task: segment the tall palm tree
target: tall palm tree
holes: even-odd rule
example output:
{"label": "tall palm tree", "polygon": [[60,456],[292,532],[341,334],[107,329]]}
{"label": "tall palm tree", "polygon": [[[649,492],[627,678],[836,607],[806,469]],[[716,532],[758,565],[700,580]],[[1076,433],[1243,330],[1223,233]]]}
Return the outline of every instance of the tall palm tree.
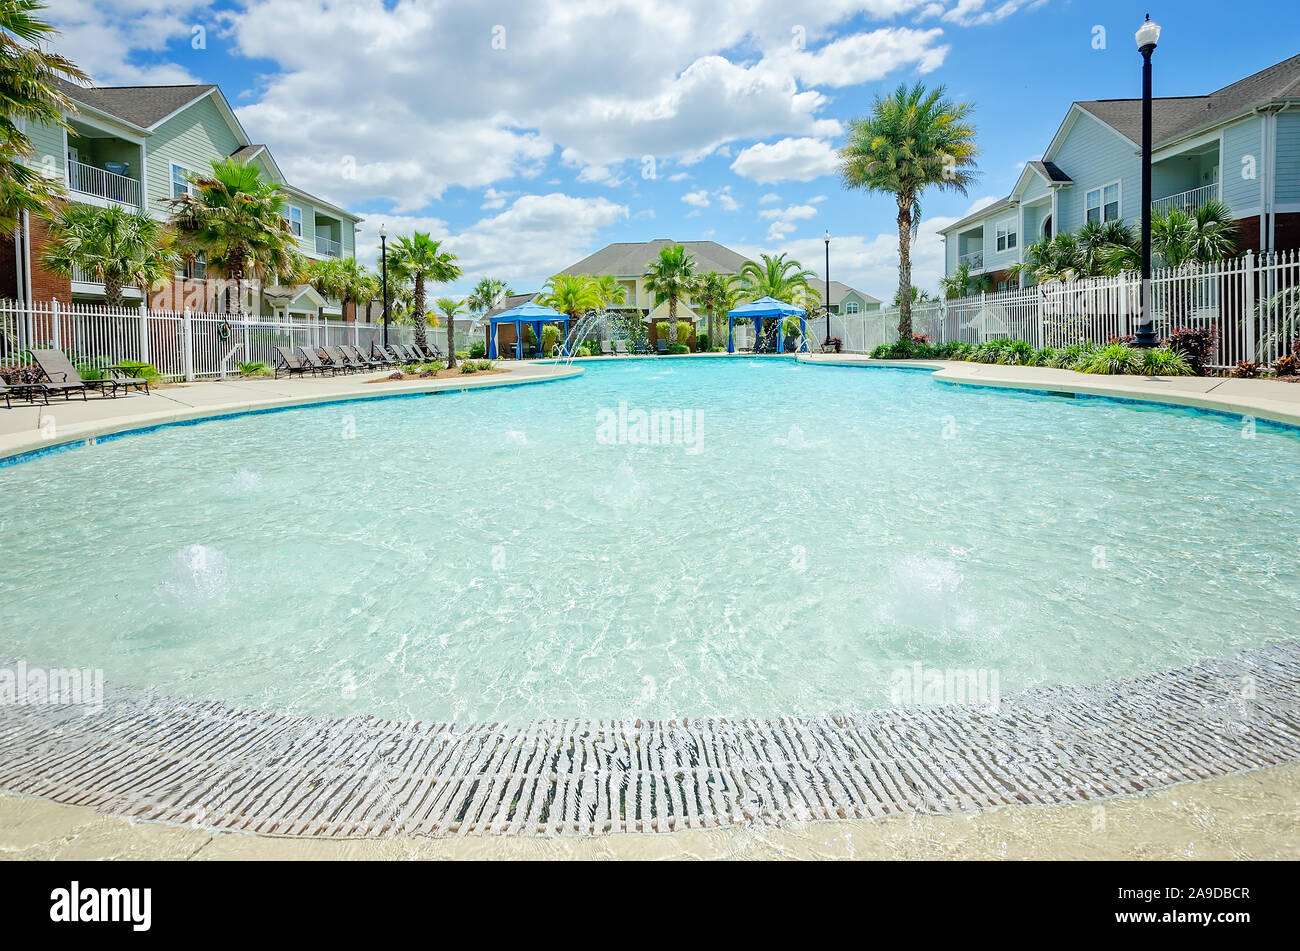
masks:
{"label": "tall palm tree", "polygon": [[40,263],[47,271],[70,278],[75,270],[85,271],[104,284],[106,304],[111,307],[123,307],[125,286],[135,286],[145,291],[165,287],[181,260],[172,248],[173,236],[162,224],[148,215],[130,212],[117,206],[101,207],[69,203],[49,215],[49,243],[42,254]]}
{"label": "tall palm tree", "polygon": [[[1158,266],[1173,268],[1209,263],[1230,257],[1236,253],[1239,234],[1234,217],[1226,204],[1213,199],[1190,212],[1174,207],[1155,215],[1152,220],[1152,255]],[[1139,271],[1141,264],[1140,237],[1131,228],[1127,230],[1127,240],[1115,239],[1105,253],[1106,274]]]}
{"label": "tall palm tree", "polygon": [[277,185],[264,181],[257,166],[229,159],[211,161],[211,173],[192,177],[193,192],[168,200],[173,209],[171,222],[177,231],[179,251],[187,261],[204,254],[207,268],[216,270],[232,283],[234,291],[230,303],[233,314],[242,311],[244,282],[293,273],[301,267],[295,236],[283,213],[288,202]]}
{"label": "tall palm tree", "polygon": [[455,318],[467,316],[469,309],[466,301],[448,297],[440,297],[434,302],[441,319],[445,321],[447,350],[446,363],[448,368],[456,367],[455,344]]}
{"label": "tall palm tree", "polygon": [[955,299],[969,296],[989,290],[992,285],[991,278],[985,274],[975,275],[971,273],[969,263],[962,260],[954,270],[952,274],[940,279],[940,286],[946,298]]}
{"label": "tall palm tree", "polygon": [[892,193],[896,200],[899,243],[899,339],[911,338],[911,241],[920,221],[919,197],[929,187],[965,194],[975,175],[975,160],[978,154],[974,128],[968,121],[974,106],[945,99],[943,85],[930,92],[919,82],[911,87],[902,84],[889,97],[876,97],[870,118],[850,120],[847,144],[839,150],[841,175],[845,187]]}
{"label": "tall palm tree", "polygon": [[409,281],[413,284],[412,313],[415,344],[422,349],[427,348],[426,323],[426,282],[447,283],[460,277],[462,272],[455,255],[442,249],[441,242],[433,239],[429,234],[416,231],[411,237],[404,236],[397,238],[388,252],[388,267],[399,281]]}
{"label": "tall palm tree", "polygon": [[627,289],[620,284],[614,275],[604,274],[593,278],[595,289],[600,302],[600,309],[607,311],[611,309],[622,307],[626,303]]}
{"label": "tall palm tree", "polygon": [[366,322],[370,322],[371,316],[370,312],[372,303],[381,296],[382,288],[380,278],[362,264],[359,276],[353,287],[353,296],[357,309],[357,319],[361,320],[361,308],[365,306],[365,316]]}
{"label": "tall palm tree", "polygon": [[652,296],[656,307],[666,301],[669,307],[669,346],[676,346],[678,342],[677,309],[679,300],[696,292],[695,258],[679,243],[662,248],[657,259],[650,264],[644,275],[645,286]]}
{"label": "tall palm tree", "polygon": [[549,279],[537,302],[568,315],[570,332],[576,331],[578,319],[590,312],[601,310],[602,304],[596,281],[589,275],[558,274]]}
{"label": "tall palm tree", "polygon": [[706,311],[709,343],[711,348],[717,345],[715,317],[719,313],[731,310],[736,303],[739,293],[738,281],[736,275],[725,275],[715,271],[709,271],[699,276],[696,297]]}
{"label": "tall palm tree", "polygon": [[742,265],[738,278],[741,293],[753,299],[767,296],[787,303],[803,305],[818,303],[821,295],[814,283],[817,277],[814,271],[806,269],[796,260],[787,258],[785,254],[774,255],[760,254],[761,262],[750,260]]}
{"label": "tall palm tree", "polygon": [[67,58],[43,49],[41,44],[59,33],[39,16],[47,5],[39,0],[3,0],[0,4],[0,233],[13,234],[23,213],[42,212],[53,207],[62,192],[61,186],[24,163],[35,156],[34,148],[20,123],[47,124],[66,130],[69,126],[63,115],[73,109],[71,101],[55,84],[59,79],[85,83],[89,78]]}

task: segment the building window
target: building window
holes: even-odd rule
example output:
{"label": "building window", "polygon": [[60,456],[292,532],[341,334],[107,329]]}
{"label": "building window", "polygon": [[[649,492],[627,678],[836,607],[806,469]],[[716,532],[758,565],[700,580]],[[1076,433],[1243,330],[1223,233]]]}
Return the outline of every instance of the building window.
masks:
{"label": "building window", "polygon": [[1120,184],[1118,181],[1087,192],[1085,197],[1086,213],[1086,220],[1091,223],[1103,223],[1120,219]]}
{"label": "building window", "polygon": [[285,216],[289,223],[292,231],[298,237],[302,237],[302,211],[299,207],[290,205],[287,209]]}
{"label": "building window", "polygon": [[996,249],[1000,252],[1016,249],[1018,243],[1017,224],[1015,219],[1009,219],[997,225],[996,230]]}
{"label": "building window", "polygon": [[189,171],[181,166],[173,164],[171,168],[172,190],[172,198],[178,198],[194,193],[193,185],[189,180]]}
{"label": "building window", "polygon": [[1001,280],[997,282],[997,292],[1004,292],[1010,289],[1010,282],[1006,280]]}
{"label": "building window", "polygon": [[856,301],[849,301],[844,304],[844,314],[855,314],[859,313],[859,303]]}

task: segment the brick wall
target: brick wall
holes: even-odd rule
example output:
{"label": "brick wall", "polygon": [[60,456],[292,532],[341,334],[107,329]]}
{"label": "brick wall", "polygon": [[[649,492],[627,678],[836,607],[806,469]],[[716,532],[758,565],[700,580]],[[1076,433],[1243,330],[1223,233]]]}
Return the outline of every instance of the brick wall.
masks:
{"label": "brick wall", "polygon": [[33,301],[48,301],[54,298],[66,304],[71,301],[71,281],[48,272],[40,267],[39,260],[49,240],[47,223],[39,216],[30,215],[31,272],[32,286],[31,296]]}

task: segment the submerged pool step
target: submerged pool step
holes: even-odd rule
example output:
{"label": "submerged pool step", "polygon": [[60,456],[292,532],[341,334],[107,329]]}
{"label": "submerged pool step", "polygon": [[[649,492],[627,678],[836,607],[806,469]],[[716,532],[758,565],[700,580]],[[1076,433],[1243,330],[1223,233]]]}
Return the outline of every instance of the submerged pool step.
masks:
{"label": "submerged pool step", "polygon": [[0,706],[0,789],[143,819],[274,835],[369,837],[408,835],[596,835],[613,832],[662,832],[727,825],[979,810],[1010,804],[1088,801],[1280,763],[1300,757],[1300,641],[1132,679],[1028,691],[1003,701],[996,710],[962,706],[897,708],[840,716],[758,719],[539,721],[523,727],[402,722],[370,718],[295,717],[108,685],[102,712],[87,716],[78,708],[32,705]]}

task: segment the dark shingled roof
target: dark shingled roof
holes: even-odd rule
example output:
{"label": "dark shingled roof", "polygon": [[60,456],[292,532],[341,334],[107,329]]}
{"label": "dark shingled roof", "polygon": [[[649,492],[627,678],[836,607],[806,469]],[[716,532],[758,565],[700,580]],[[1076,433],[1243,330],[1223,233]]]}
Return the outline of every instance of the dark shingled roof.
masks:
{"label": "dark shingled roof", "polygon": [[1060,168],[1053,163],[1035,160],[1028,162],[1028,165],[1037,171],[1046,179],[1050,182],[1057,183],[1070,183],[1073,181]]}
{"label": "dark shingled roof", "polygon": [[[1300,53],[1292,57],[1204,96],[1161,98],[1153,100],[1153,142],[1158,146],[1242,113],[1256,106],[1275,101],[1300,97]],[[1141,138],[1141,99],[1078,101],[1080,107],[1137,144]]]}
{"label": "dark shingled roof", "polygon": [[532,293],[518,294],[508,296],[504,298],[499,306],[490,310],[485,316],[489,317],[513,308],[520,305],[533,301],[538,295],[537,291]]}
{"label": "dark shingled roof", "polygon": [[217,87],[211,84],[198,84],[159,86],[86,87],[55,79],[56,86],[75,102],[89,106],[140,127],[149,128],[162,119]]}

